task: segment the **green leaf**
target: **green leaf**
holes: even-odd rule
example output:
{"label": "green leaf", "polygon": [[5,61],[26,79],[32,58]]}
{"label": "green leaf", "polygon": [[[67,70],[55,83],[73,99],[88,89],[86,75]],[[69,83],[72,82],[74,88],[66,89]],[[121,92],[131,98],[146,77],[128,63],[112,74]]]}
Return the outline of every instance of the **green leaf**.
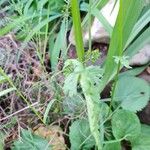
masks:
{"label": "green leaf", "polygon": [[[120,0],[120,7],[119,12],[115,26],[113,31],[111,40],[107,56],[105,66],[104,64],[105,71],[103,80],[99,88],[101,92],[105,86],[115,75],[117,71],[117,66],[115,62],[114,61],[113,56],[122,56],[123,50],[130,35],[130,33],[133,29],[134,26],[137,21],[138,17],[139,17],[142,10],[144,6],[142,0],[134,1],[136,0],[129,0],[123,1],[125,0]],[[132,13],[132,18],[131,16]],[[127,54],[126,56],[128,56]]]}
{"label": "green leaf", "polygon": [[59,57],[61,50],[64,51],[66,50],[62,48],[65,47],[66,47],[66,23],[65,18],[62,22],[59,33],[58,33],[55,44],[54,45],[53,49],[52,49],[50,54],[51,62],[52,69],[53,71],[57,69],[57,65],[59,58]]}
{"label": "green leaf", "polygon": [[150,21],[150,9],[148,10],[144,13],[142,17],[140,17],[140,18],[136,24],[135,25],[131,33],[126,45],[128,46],[133,40],[140,32]]}
{"label": "green leaf", "polygon": [[16,90],[16,88],[8,88],[8,89],[1,91],[0,92],[0,97],[1,97],[11,92]]}
{"label": "green leaf", "polygon": [[62,16],[61,14],[56,14],[52,16],[51,16],[48,18],[43,20],[38,24],[36,24],[38,25],[34,27],[31,33],[32,34],[27,35],[27,37],[25,39],[25,43],[29,42],[36,33],[40,31],[40,29],[41,29],[50,22],[53,21],[58,18]]}
{"label": "green leaf", "polygon": [[82,97],[81,95],[76,95],[72,97],[66,97],[63,102],[63,109],[65,114],[74,115],[80,115],[86,108],[85,102]]}
{"label": "green leaf", "polygon": [[77,95],[77,86],[79,78],[79,74],[78,74],[73,73],[69,75],[65,80],[63,90],[64,88],[64,93],[69,96],[71,97],[75,95]]}
{"label": "green leaf", "polygon": [[78,120],[74,122],[73,123],[70,128],[69,139],[70,137],[71,146],[71,150],[81,150],[85,149],[86,150],[90,149],[95,145],[94,138],[91,136],[89,124],[87,120],[81,119],[83,120]]}
{"label": "green leaf", "polygon": [[132,143],[132,150],[149,150],[150,148],[150,136],[140,136],[138,140],[136,142]]}
{"label": "green leaf", "polygon": [[100,141],[100,137],[99,124],[100,111],[99,102],[100,104],[99,97],[99,93],[98,88],[97,88],[101,80],[103,74],[103,70],[100,67],[96,66],[92,66],[86,67],[80,62],[76,60],[67,60],[65,64],[64,70],[66,77],[64,88],[65,93],[69,93],[69,95],[70,97],[77,94],[77,85],[79,82],[86,100],[87,109],[89,122],[91,133],[94,137],[96,142],[96,147],[97,145],[98,149],[101,149],[102,145],[103,137],[103,135]]}
{"label": "green leaf", "polygon": [[132,112],[125,110],[119,110],[113,115],[112,120],[112,131],[115,138],[118,139],[124,138],[128,140],[132,140],[137,138],[140,134],[141,130],[141,127],[140,122],[137,116]]}
{"label": "green leaf", "polygon": [[68,97],[71,97],[75,95],[77,95],[77,88],[78,82],[80,75],[84,68],[83,64],[76,60],[68,60],[65,62],[64,69],[63,67],[64,74],[66,77],[64,84],[64,85],[63,89],[65,94],[68,95],[70,96]]}
{"label": "green leaf", "polygon": [[58,1],[54,0],[52,0],[48,1],[48,2],[50,6],[50,9],[55,12],[61,12],[62,8],[63,9],[65,2],[64,0],[56,0]]}
{"label": "green leaf", "polygon": [[14,146],[13,146],[12,150],[28,150],[26,149],[33,150],[50,150],[50,147],[48,141],[36,135],[34,135],[30,132],[32,131],[24,130],[24,128],[21,132],[21,138],[23,139],[14,142]]}
{"label": "green leaf", "polygon": [[84,48],[83,43],[82,32],[81,23],[81,19],[79,7],[78,0],[71,0],[71,9],[72,13],[73,25],[74,32],[76,45],[76,50],[78,58],[82,63],[84,60]]}
{"label": "green leaf", "polygon": [[122,150],[120,142],[117,142],[113,143],[105,144],[104,149],[102,150]]}
{"label": "green leaf", "polygon": [[44,114],[43,121],[46,125],[47,121],[46,123],[47,119],[47,118],[50,110],[52,106],[56,100],[57,99],[54,99],[50,100],[50,101],[47,106]]}
{"label": "green leaf", "polygon": [[4,150],[4,141],[5,137],[4,133],[0,131],[0,150]]}
{"label": "green leaf", "polygon": [[[99,10],[99,9],[95,7],[96,8],[92,8],[91,13],[91,14],[99,20],[102,24],[105,29],[109,34],[110,38],[111,37],[113,29],[113,28],[107,20]],[[84,11],[88,12],[89,10],[88,6],[89,8],[89,4],[85,3],[84,2],[81,6],[81,9]]]}
{"label": "green leaf", "polygon": [[130,76],[122,76],[118,81],[116,87],[116,89],[114,95],[114,100],[120,103],[122,108],[128,110],[135,112],[140,110],[146,106],[149,100],[150,91],[149,90],[149,86],[147,82],[139,78],[134,77]]}
{"label": "green leaf", "polygon": [[145,66],[135,67],[132,69],[126,71],[119,74],[120,78],[122,76],[137,76],[138,75],[145,70],[148,66],[149,65],[143,65]]}
{"label": "green leaf", "polygon": [[25,17],[27,16],[22,16],[16,19],[13,19],[13,22],[9,23],[3,28],[0,30],[0,36],[2,36],[6,34],[16,27],[23,22],[24,22],[34,17],[35,16],[31,16]]}
{"label": "green leaf", "polygon": [[131,58],[133,56],[142,48],[147,44],[150,43],[150,35],[149,37],[150,33],[150,27],[146,29],[133,43],[126,49],[125,54],[125,55],[130,57]]}
{"label": "green leaf", "polygon": [[6,81],[6,78],[0,75],[0,83],[4,83],[2,82]]}
{"label": "green leaf", "polygon": [[150,125],[142,124],[141,127],[141,132],[143,135],[147,135],[150,136]]}
{"label": "green leaf", "polygon": [[132,148],[132,150],[149,150],[150,148],[150,126],[146,125],[142,125],[141,128],[142,126],[141,130],[142,128],[141,135],[138,137],[139,138],[131,142]]}

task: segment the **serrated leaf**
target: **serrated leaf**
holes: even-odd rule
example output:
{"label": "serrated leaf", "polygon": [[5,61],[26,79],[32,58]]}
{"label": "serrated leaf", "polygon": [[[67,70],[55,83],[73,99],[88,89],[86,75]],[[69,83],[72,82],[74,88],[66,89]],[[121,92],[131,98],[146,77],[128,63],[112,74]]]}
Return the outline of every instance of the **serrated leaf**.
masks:
{"label": "serrated leaf", "polygon": [[86,106],[84,101],[81,96],[82,95],[76,95],[72,97],[66,97],[63,102],[63,109],[65,114],[74,115],[80,115],[86,108],[85,109]]}
{"label": "serrated leaf", "polygon": [[38,136],[31,133],[32,132],[27,130],[23,130],[22,129],[21,134],[22,139],[14,142],[14,148],[13,146],[12,150],[28,150],[26,149],[31,150],[42,150],[42,149],[46,150],[50,150],[50,146],[47,140],[44,139]]}
{"label": "serrated leaf", "polygon": [[139,136],[141,131],[141,127],[140,122],[137,116],[132,112],[125,110],[119,110],[113,115],[112,120],[112,130],[113,134],[116,139],[120,139],[126,137],[127,140],[131,140],[135,139]]}
{"label": "serrated leaf", "polygon": [[79,76],[79,74],[73,73],[72,73],[67,77],[66,78],[64,84],[63,90],[64,88],[64,93],[70,97],[74,96],[72,95],[77,95],[77,87]]}
{"label": "serrated leaf", "polygon": [[69,139],[70,137],[71,146],[71,150],[84,150],[82,149],[88,150],[86,149],[91,149],[95,144],[94,138],[91,136],[89,124],[87,120],[83,119],[82,120],[78,120],[74,122],[73,123],[70,128]]}
{"label": "serrated leaf", "polygon": [[92,84],[96,84],[94,83],[99,84],[103,75],[103,69],[100,68],[100,66],[90,66],[86,68],[87,74],[90,79],[91,83]]}
{"label": "serrated leaf", "polygon": [[114,142],[116,143],[105,144],[104,149],[102,150],[122,150],[120,142]]}
{"label": "serrated leaf", "polygon": [[140,136],[135,140],[131,142],[132,148],[132,150],[149,150],[150,148],[150,126],[146,125],[142,125],[142,129],[141,127],[142,130]]}
{"label": "serrated leaf", "polygon": [[123,109],[129,110],[135,112],[140,110],[146,106],[149,100],[149,86],[147,82],[141,79],[135,77],[129,76],[124,76],[120,78],[117,83],[115,92],[114,97],[115,97],[114,100],[120,102]]}

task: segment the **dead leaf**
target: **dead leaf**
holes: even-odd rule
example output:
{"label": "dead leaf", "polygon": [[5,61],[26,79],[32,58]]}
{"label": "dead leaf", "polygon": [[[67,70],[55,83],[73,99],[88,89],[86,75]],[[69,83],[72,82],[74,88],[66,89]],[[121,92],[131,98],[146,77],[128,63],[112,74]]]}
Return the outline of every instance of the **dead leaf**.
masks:
{"label": "dead leaf", "polygon": [[65,139],[64,141],[63,133],[62,129],[58,126],[54,125],[56,126],[49,126],[45,127],[41,125],[38,129],[36,129],[34,133],[39,136],[44,138],[47,139],[52,146],[52,150],[66,150]]}

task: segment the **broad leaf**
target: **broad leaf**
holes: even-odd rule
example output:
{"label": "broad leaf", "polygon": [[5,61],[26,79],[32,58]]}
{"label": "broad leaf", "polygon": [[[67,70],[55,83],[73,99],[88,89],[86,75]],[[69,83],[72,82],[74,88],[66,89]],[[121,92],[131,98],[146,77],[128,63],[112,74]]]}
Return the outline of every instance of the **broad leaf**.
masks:
{"label": "broad leaf", "polygon": [[142,124],[141,127],[141,131],[143,135],[147,135],[150,136],[150,125],[148,125]]}
{"label": "broad leaf", "polygon": [[125,110],[119,110],[113,115],[112,120],[112,130],[113,134],[116,139],[120,139],[124,138],[128,140],[132,140],[137,138],[140,134],[141,130],[141,127],[140,122],[137,116],[133,113],[129,111]]}
{"label": "broad leaf", "polygon": [[142,125],[142,130],[141,134],[138,139],[135,140],[131,142],[132,144],[132,150],[149,150],[150,148],[150,126],[146,125]]}
{"label": "broad leaf", "polygon": [[114,142],[116,143],[105,144],[104,149],[102,150],[122,150],[120,142]]}
{"label": "broad leaf", "polygon": [[71,150],[76,150],[91,149],[95,144],[94,138],[91,136],[89,124],[87,120],[85,120],[81,119],[83,120],[78,120],[74,122],[73,123],[70,128],[69,139],[70,137],[71,146]]}
{"label": "broad leaf", "polygon": [[72,97],[66,97],[63,102],[63,106],[64,112],[65,114],[74,115],[79,115],[86,109],[86,105],[85,102],[81,96],[82,95],[76,95]]}
{"label": "broad leaf", "polygon": [[124,76],[120,78],[117,83],[115,92],[114,96],[114,100],[120,103],[122,108],[128,110],[135,112],[140,110],[146,106],[149,100],[150,91],[149,90],[149,86],[147,82],[141,79],[134,77],[128,76]]}
{"label": "broad leaf", "polygon": [[50,150],[50,147],[48,141],[38,136],[34,135],[29,131],[25,130],[22,130],[21,134],[21,138],[23,139],[14,142],[14,148],[13,146],[12,150],[28,150],[26,149],[31,150]]}

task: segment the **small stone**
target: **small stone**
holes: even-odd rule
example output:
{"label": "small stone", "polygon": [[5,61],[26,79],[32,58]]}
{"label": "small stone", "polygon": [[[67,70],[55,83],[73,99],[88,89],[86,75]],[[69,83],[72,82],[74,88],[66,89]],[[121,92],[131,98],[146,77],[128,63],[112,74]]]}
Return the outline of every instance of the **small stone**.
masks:
{"label": "small stone", "polygon": [[[106,31],[101,22],[96,18],[95,18],[91,27],[91,38],[93,42],[104,43],[108,44],[110,40],[110,36],[109,35]],[[115,4],[115,1],[114,0],[110,0],[109,3],[108,2],[104,8],[102,8],[101,12],[106,19],[110,24],[113,27],[115,24],[117,16],[119,9],[119,0],[117,3],[114,9],[113,8]],[[87,47],[88,45],[89,38],[89,34],[88,31],[87,31],[83,33],[83,38],[84,46]],[[71,44],[75,45],[74,35],[73,32],[73,27],[70,33],[69,40]]]}
{"label": "small stone", "polygon": [[139,66],[144,65],[150,62],[150,44],[145,45],[137,54],[136,54],[131,58],[129,63],[130,63],[131,66]]}

